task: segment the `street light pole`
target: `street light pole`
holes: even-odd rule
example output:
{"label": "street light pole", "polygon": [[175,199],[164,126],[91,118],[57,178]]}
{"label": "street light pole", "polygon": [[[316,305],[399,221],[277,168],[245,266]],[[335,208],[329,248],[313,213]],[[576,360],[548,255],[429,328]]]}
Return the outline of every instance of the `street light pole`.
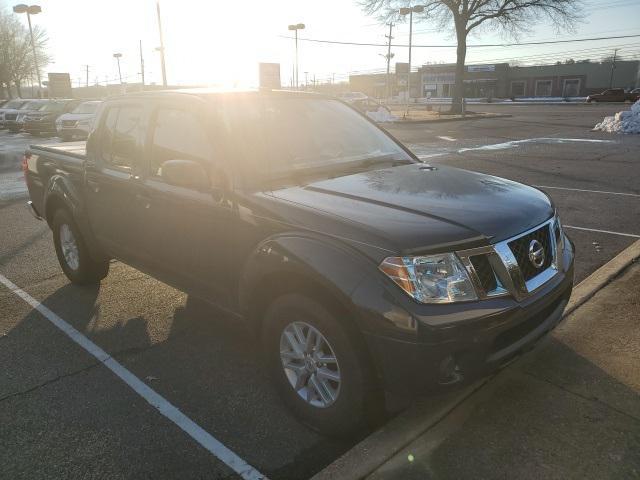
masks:
{"label": "street light pole", "polygon": [[163,40],[163,36],[161,20],[160,5],[159,0],[156,1],[158,26],[159,30],[160,47],[156,48],[160,53],[161,61],[161,66],[163,85],[165,87],[167,87],[167,80],[165,58],[165,49]]}
{"label": "street light pole", "polygon": [[13,7],[13,11],[16,13],[26,13],[27,15],[29,29],[32,49],[34,60],[34,64],[39,87],[38,96],[41,96],[42,85],[36,51],[34,38],[31,20],[31,15],[35,15],[42,12],[41,7],[37,5],[33,5],[29,6],[25,4],[18,4]]}
{"label": "street light pole", "polygon": [[412,23],[413,13],[422,13],[424,10],[424,6],[420,5],[417,5],[412,7],[406,8],[402,8],[398,11],[401,15],[405,15],[409,14],[410,18],[409,43],[408,73],[407,78],[407,95],[406,108],[404,116],[406,117],[408,115],[409,105],[411,94],[410,86],[411,72],[412,39]]}
{"label": "street light pole", "polygon": [[298,30],[305,29],[305,24],[299,23],[297,24],[293,24],[288,26],[288,30],[294,31],[295,43],[295,88],[297,89],[299,88],[298,75]]}
{"label": "street light pole", "polygon": [[119,78],[120,84],[122,84],[122,80],[120,64],[120,59],[122,56],[122,54],[120,53],[114,53],[113,56],[117,61]]}

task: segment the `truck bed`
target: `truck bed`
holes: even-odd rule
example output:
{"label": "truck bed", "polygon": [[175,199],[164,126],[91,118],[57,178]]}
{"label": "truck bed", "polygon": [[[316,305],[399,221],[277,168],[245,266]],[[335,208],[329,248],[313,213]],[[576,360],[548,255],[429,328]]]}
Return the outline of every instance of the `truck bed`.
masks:
{"label": "truck bed", "polygon": [[74,142],[67,142],[58,144],[36,145],[31,145],[30,150],[34,153],[40,154],[45,153],[48,155],[62,155],[66,158],[70,157],[74,157],[80,160],[84,160],[86,156],[86,141],[78,141]]}

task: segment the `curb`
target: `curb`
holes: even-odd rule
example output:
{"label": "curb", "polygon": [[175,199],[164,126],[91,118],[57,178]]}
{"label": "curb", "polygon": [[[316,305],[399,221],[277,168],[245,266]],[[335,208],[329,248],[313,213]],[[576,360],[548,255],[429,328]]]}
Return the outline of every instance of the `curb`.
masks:
{"label": "curb", "polygon": [[[329,465],[313,476],[311,480],[349,480],[362,479],[371,474],[419,437],[432,428],[443,421],[456,409],[470,402],[483,393],[487,386],[491,386],[496,375],[482,380],[458,392],[454,392],[426,400],[402,413],[393,419],[384,426],[367,437]],[[628,267],[640,258],[640,241],[639,239],[590,275],[576,286],[563,315],[564,320],[574,311],[590,299],[601,289],[622,273]]]}
{"label": "curb", "polygon": [[441,118],[426,120],[400,120],[389,122],[384,122],[393,125],[407,125],[420,124],[443,123],[461,121],[466,121],[484,119],[507,118],[512,117],[512,114],[485,114],[481,115],[472,115],[463,117],[451,118]]}

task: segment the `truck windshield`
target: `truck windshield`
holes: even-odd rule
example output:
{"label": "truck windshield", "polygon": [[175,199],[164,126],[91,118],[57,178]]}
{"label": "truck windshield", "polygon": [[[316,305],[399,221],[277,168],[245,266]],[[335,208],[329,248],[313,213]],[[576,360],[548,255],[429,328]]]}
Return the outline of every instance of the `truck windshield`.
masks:
{"label": "truck windshield", "polygon": [[27,101],[23,100],[14,100],[10,101],[1,108],[6,109],[18,109],[22,107],[23,105],[27,103]]}
{"label": "truck windshield", "polygon": [[293,97],[250,99],[233,102],[232,112],[235,120],[231,135],[235,144],[242,150],[243,175],[247,175],[256,180],[267,180],[316,172],[331,172],[356,166],[371,167],[379,162],[397,162],[410,163],[414,161],[401,147],[377,127],[351,108],[338,101],[324,98]]}
{"label": "truck windshield", "polygon": [[99,102],[87,102],[81,104],[75,108],[72,112],[72,113],[77,114],[94,114],[99,104]]}
{"label": "truck windshield", "polygon": [[38,109],[38,111],[43,112],[59,112],[63,110],[64,108],[64,104],[55,102],[47,102]]}
{"label": "truck windshield", "polygon": [[24,104],[18,109],[22,110],[37,110],[42,106],[42,102],[37,100],[33,101],[29,101]]}

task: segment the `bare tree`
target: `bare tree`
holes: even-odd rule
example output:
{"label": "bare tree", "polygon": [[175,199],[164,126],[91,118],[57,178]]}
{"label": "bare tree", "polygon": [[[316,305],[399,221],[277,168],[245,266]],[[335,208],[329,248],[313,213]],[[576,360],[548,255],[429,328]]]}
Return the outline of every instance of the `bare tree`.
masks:
{"label": "bare tree", "polygon": [[557,30],[570,29],[579,18],[581,0],[425,0],[421,2],[417,0],[360,0],[360,4],[367,14],[378,16],[381,22],[398,21],[398,13],[399,8],[420,4],[425,8],[422,14],[414,15],[414,19],[433,22],[443,29],[454,25],[457,44],[457,56],[452,112],[460,111],[463,94],[465,63],[467,48],[467,38],[472,31],[478,31],[483,28],[492,28],[505,34],[513,36],[520,32],[528,32],[533,24],[546,20],[555,26]]}
{"label": "bare tree", "polygon": [[[11,85],[15,85],[18,95],[21,95],[21,87],[24,81],[30,78],[33,79],[36,75],[35,67],[36,63],[34,58],[29,31],[22,24],[15,15],[3,13],[0,9],[0,94],[2,89],[6,88],[9,94]],[[41,69],[50,63],[51,59],[46,52],[46,46],[48,39],[45,31],[36,26],[33,30],[35,47],[38,63]]]}

